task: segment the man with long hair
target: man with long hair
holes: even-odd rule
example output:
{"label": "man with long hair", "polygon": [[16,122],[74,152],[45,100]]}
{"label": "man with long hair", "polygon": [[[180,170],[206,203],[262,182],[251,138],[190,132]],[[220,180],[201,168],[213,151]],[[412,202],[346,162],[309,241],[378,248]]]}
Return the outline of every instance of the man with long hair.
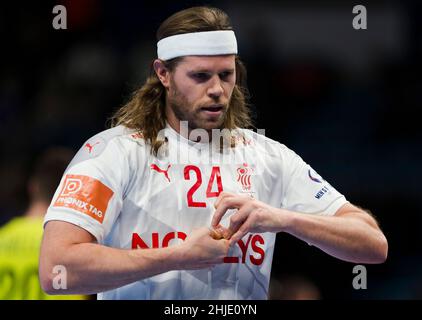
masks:
{"label": "man with long hair", "polygon": [[[266,299],[267,295],[276,233],[286,232],[340,259],[362,263],[382,263],[387,257],[387,241],[374,218],[349,202],[297,155],[285,146],[250,130],[252,124],[246,100],[245,69],[237,54],[237,42],[227,14],[217,8],[193,7],[176,13],[163,22],[157,32],[157,57],[152,64],[153,71],[145,83],[113,117],[113,127],[91,138],[84,144],[67,169],[49,207],[46,217],[39,272],[44,290],[51,294],[76,293],[98,293],[99,299]],[[55,287],[53,268],[58,264],[66,268],[66,289]]]}

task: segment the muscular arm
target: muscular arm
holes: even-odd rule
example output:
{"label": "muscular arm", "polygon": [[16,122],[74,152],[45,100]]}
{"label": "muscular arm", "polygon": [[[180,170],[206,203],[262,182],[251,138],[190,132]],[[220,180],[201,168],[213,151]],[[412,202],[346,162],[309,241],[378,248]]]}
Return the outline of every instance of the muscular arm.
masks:
{"label": "muscular arm", "polygon": [[226,239],[230,239],[230,244],[237,242],[248,232],[286,232],[316,247],[333,256],[346,261],[357,263],[381,263],[386,260],[388,249],[388,244],[384,235],[378,226],[374,218],[364,211],[349,203],[345,204],[336,212],[335,216],[319,216],[299,213],[273,207],[254,199],[228,193],[220,194],[215,205],[216,209],[211,226],[217,226],[227,209],[238,209],[238,211],[230,217],[230,224],[224,235]]}
{"label": "muscular arm", "polygon": [[280,227],[280,231],[284,231],[306,242],[319,248],[325,252],[333,256],[346,261],[357,263],[382,263],[387,259],[388,245],[387,240],[374,219],[367,213],[353,205],[349,204],[345,204],[336,212],[335,216],[318,216],[302,214],[287,211],[281,212],[278,216],[278,222]]}
{"label": "muscular arm", "polygon": [[[50,221],[46,226],[41,247],[39,272],[42,288],[49,294],[90,294],[110,290],[149,277],[172,270],[206,268],[222,262],[228,250],[228,244],[226,240],[216,240],[211,237],[209,229],[205,228],[199,229],[191,234],[184,243],[166,248],[132,250],[111,248],[95,243],[95,239],[90,233],[79,227],[69,223],[60,221]],[[53,273],[54,265],[62,265],[66,268],[67,278],[67,290],[57,290],[53,288],[53,278],[58,275]]]}

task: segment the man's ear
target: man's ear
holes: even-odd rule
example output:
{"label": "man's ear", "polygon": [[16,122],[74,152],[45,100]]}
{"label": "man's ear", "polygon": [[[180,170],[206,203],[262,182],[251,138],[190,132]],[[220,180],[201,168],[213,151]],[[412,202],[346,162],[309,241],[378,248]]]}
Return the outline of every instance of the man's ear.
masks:
{"label": "man's ear", "polygon": [[162,60],[158,59],[155,59],[153,63],[153,67],[156,74],[159,79],[164,87],[167,88],[169,87],[170,79],[170,72],[165,66]]}

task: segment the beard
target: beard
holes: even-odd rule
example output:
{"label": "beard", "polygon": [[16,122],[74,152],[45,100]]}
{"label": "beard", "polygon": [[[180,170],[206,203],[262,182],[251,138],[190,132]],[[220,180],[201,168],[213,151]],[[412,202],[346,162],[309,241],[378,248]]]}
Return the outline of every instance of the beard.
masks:
{"label": "beard", "polygon": [[[171,93],[168,97],[168,103],[170,108],[173,112],[176,118],[180,121],[187,121],[189,130],[199,129],[200,128],[209,131],[213,129],[222,129],[227,115],[228,105],[218,102],[205,104],[196,106],[189,102],[186,97],[178,89],[173,81]],[[220,105],[222,108],[222,113],[218,116],[207,116],[203,109],[212,105]]]}

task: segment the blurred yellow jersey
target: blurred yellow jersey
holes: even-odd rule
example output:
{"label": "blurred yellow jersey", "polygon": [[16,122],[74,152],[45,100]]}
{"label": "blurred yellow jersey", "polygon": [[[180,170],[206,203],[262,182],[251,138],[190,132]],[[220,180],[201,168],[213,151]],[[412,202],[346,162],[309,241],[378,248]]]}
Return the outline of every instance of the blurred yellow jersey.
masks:
{"label": "blurred yellow jersey", "polygon": [[39,253],[43,230],[42,225],[43,218],[18,217],[13,219],[4,226],[0,228],[0,300],[44,300],[85,299],[88,297],[75,295],[57,296],[46,295],[41,289],[38,276],[38,267]]}

